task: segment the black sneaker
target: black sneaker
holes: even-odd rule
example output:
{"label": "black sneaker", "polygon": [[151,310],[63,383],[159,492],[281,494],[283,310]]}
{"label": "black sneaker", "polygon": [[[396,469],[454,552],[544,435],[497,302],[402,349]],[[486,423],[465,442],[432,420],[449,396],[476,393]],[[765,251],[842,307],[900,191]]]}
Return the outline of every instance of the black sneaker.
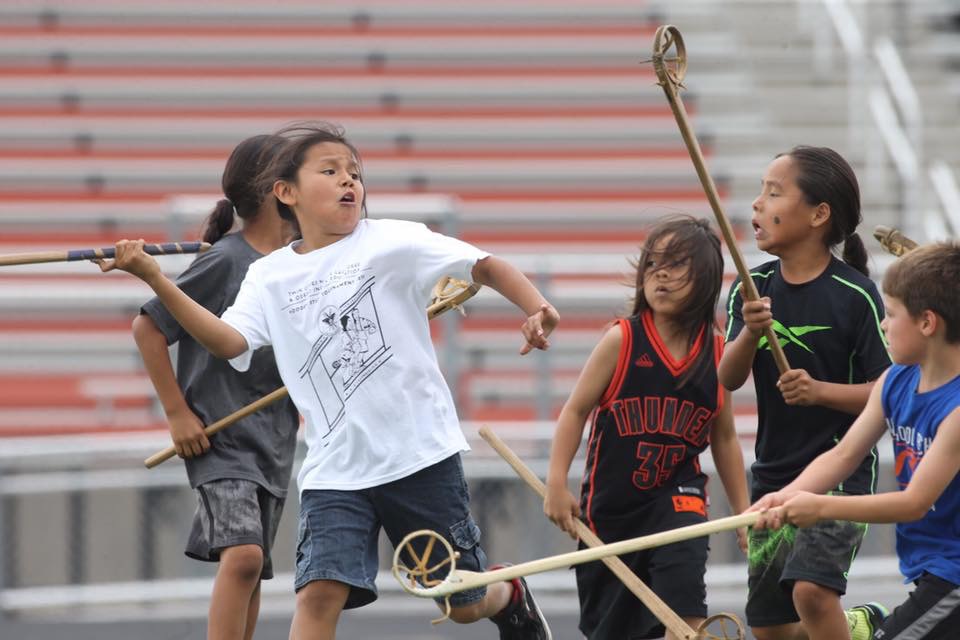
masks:
{"label": "black sneaker", "polygon": [[[514,588],[511,600],[504,609],[489,619],[498,626],[500,640],[552,640],[553,636],[545,619],[540,609],[537,605],[524,579],[520,577],[510,581]],[[511,565],[507,564],[493,565],[489,570],[499,569]]]}

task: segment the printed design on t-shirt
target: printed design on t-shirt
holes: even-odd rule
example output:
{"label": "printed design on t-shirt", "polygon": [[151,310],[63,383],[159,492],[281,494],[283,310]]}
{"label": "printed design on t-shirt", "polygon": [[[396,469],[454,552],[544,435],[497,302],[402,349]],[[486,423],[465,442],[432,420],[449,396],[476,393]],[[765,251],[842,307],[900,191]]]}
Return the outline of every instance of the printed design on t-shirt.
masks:
{"label": "printed design on t-shirt", "polygon": [[351,297],[338,307],[330,304],[319,311],[320,336],[314,343],[306,360],[299,371],[301,377],[309,379],[327,424],[327,431],[320,436],[324,446],[344,419],[346,400],[378,369],[392,357],[391,349],[385,342],[380,319],[372,289],[376,277],[369,277]]}
{"label": "printed design on t-shirt", "polygon": [[[809,352],[813,354],[813,350],[802,341],[799,337],[808,333],[829,330],[833,327],[815,325],[795,327],[787,327],[775,320],[774,319],[772,327],[775,333],[778,337],[778,342],[781,347],[785,347],[788,343],[796,345]],[[758,343],[758,348],[770,350],[770,345],[765,334]]]}
{"label": "printed design on t-shirt", "polygon": [[[677,466],[689,457],[688,445],[700,450],[707,445],[710,427],[715,417],[715,412],[708,408],[696,405],[692,402],[674,397],[647,396],[618,399],[611,403],[609,410],[614,419],[620,438],[641,436],[637,445],[637,466],[632,473],[632,483],[639,489],[644,490],[662,486],[674,473]],[[659,434],[678,439],[676,445],[651,441],[644,435]]]}
{"label": "printed design on t-shirt", "polygon": [[901,490],[906,488],[917,466],[932,443],[934,438],[909,425],[895,425],[888,417],[887,422],[894,443],[895,457],[895,463],[894,472]]}

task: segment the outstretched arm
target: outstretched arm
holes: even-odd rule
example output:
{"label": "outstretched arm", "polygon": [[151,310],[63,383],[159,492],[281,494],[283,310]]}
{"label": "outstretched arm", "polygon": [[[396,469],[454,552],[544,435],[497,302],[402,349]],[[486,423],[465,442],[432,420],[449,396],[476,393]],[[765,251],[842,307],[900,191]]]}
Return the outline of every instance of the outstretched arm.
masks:
{"label": "outstretched arm", "polygon": [[534,349],[546,349],[550,346],[547,338],[559,322],[559,315],[555,308],[549,304],[539,291],[521,271],[503,259],[491,255],[476,262],[472,271],[472,279],[476,282],[494,289],[519,308],[528,316],[521,330],[527,343],[521,349],[520,353],[525,354]]}
{"label": "outstretched arm", "polygon": [[135,241],[123,240],[116,243],[116,260],[98,260],[101,270],[108,271],[115,269],[126,271],[140,278],[152,288],[160,300],[184,329],[217,358],[230,359],[240,355],[248,350],[246,339],[235,329],[189,297],[162,273],[156,260],[143,251],[143,239]]}
{"label": "outstretched arm", "polygon": [[622,341],[622,330],[618,325],[608,329],[590,356],[560,414],[552,446],[546,484],[547,491],[544,503],[544,513],[560,528],[576,539],[577,535],[575,521],[581,514],[578,499],[568,490],[568,475],[570,466],[581,443],[583,429],[588,418],[612,380],[617,364]]}

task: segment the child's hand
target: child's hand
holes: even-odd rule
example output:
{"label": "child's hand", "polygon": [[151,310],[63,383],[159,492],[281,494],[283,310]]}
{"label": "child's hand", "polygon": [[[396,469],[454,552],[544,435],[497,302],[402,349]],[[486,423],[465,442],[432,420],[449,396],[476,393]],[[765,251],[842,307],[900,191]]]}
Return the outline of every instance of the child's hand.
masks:
{"label": "child's hand", "polygon": [[805,406],[820,404],[819,398],[820,382],[812,378],[805,369],[790,369],[782,374],[777,383],[777,385],[787,405]]}
{"label": "child's hand", "polygon": [[99,259],[92,261],[98,264],[102,272],[106,272],[118,269],[132,274],[145,281],[155,275],[160,273],[160,267],[156,260],[142,250],[145,243],[143,238],[135,241],[127,240],[118,241],[115,246],[116,252],[116,259]]}
{"label": "child's hand", "polygon": [[576,541],[579,537],[576,530],[576,521],[581,515],[579,502],[566,487],[553,487],[548,485],[543,507],[545,515],[561,529],[566,532]]}
{"label": "child's hand", "polygon": [[520,351],[520,355],[524,355],[535,349],[547,350],[550,346],[547,338],[559,322],[559,314],[553,306],[545,302],[540,307],[537,313],[528,317],[522,326],[521,331],[526,342]]}
{"label": "child's hand", "polygon": [[178,456],[185,459],[204,454],[210,447],[210,442],[204,431],[204,424],[193,412],[186,408],[182,411],[167,415],[170,431],[174,446]]}
{"label": "child's hand", "polygon": [[782,522],[792,524],[798,527],[807,527],[813,525],[821,519],[820,514],[820,501],[822,496],[806,492],[798,492],[788,500],[778,509]]}
{"label": "child's hand", "polygon": [[745,527],[741,527],[736,529],[736,534],[738,547],[744,554],[748,554],[748,543],[749,539],[748,534],[748,529]]}
{"label": "child's hand", "polygon": [[744,300],[741,310],[744,323],[748,330],[755,336],[759,338],[767,327],[772,326],[773,315],[771,309],[771,301],[769,297],[765,297],[752,301]]}
{"label": "child's hand", "polygon": [[767,528],[776,529],[780,528],[784,524],[779,520],[780,510],[777,508],[796,492],[791,491],[786,492],[780,491],[769,493],[763,496],[746,510],[745,513],[759,512],[760,516],[758,520],[753,526],[758,529],[763,529]]}

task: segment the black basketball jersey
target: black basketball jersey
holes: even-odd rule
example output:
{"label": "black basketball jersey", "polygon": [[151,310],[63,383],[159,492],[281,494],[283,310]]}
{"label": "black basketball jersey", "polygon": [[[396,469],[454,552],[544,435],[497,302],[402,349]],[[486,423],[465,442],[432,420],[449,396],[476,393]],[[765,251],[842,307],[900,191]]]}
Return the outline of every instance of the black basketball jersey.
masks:
{"label": "black basketball jersey", "polygon": [[[624,336],[615,373],[597,408],[589,437],[585,469],[581,490],[581,507],[584,519],[596,531],[595,522],[611,522],[634,518],[657,497],[672,492],[675,510],[705,512],[706,475],[700,469],[698,455],[708,446],[710,430],[722,403],[723,395],[715,369],[722,347],[722,337],[705,328],[686,357],[680,361],[675,361],[658,334],[650,312],[617,321]],[[678,389],[678,383],[703,349],[713,350],[711,366],[705,367]]]}

